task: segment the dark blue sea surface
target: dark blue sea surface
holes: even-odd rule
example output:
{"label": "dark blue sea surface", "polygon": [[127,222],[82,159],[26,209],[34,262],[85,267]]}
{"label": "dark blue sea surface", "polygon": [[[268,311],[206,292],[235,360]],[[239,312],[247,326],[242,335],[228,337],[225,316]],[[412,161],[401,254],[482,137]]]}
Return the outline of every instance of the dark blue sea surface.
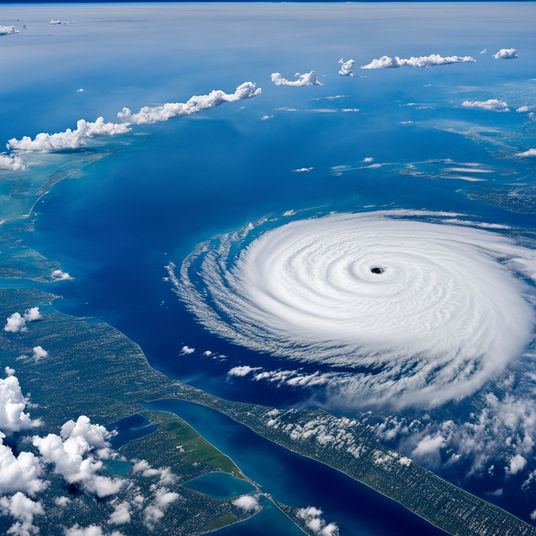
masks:
{"label": "dark blue sea surface", "polygon": [[[532,121],[522,113],[499,113],[461,107],[465,99],[505,98],[511,106],[536,105],[534,76],[536,63],[535,3],[385,4],[287,5],[171,4],[118,6],[62,5],[3,8],[3,23],[28,25],[20,34],[2,37],[4,78],[0,92],[4,104],[0,129],[1,139],[65,130],[81,118],[112,120],[121,108],[175,102],[219,88],[231,93],[238,84],[251,79],[264,91],[252,100],[226,104],[201,114],[133,128],[133,134],[96,142],[92,149],[104,157],[71,173],[36,204],[36,229],[28,243],[75,277],[46,287],[64,297],[54,303],[64,313],[102,318],[140,345],[154,368],[225,398],[281,406],[310,404],[314,391],[229,377],[226,372],[236,365],[261,366],[269,370],[293,367],[284,360],[229,343],[205,331],[173,292],[164,267],[171,261],[179,265],[198,243],[266,217],[279,219],[286,210],[304,214],[400,208],[436,210],[467,214],[482,221],[535,231],[534,215],[522,210],[506,210],[486,197],[491,191],[508,192],[513,186],[534,187],[534,165],[511,155],[534,145]],[[282,501],[316,504],[352,535],[352,521],[362,523],[364,534],[396,534],[396,518],[406,534],[425,526],[414,516],[333,471],[246,436],[256,448],[236,450],[238,464]],[[490,477],[470,484],[446,467],[437,470],[455,482],[529,520],[534,496],[516,489],[498,496],[485,495],[500,485]],[[475,56],[477,62],[418,69],[405,68],[362,71],[359,66],[383,55],[406,57],[432,54]],[[230,430],[246,434],[221,417],[181,405],[194,427],[218,446]],[[491,171],[482,183],[447,177],[443,169],[450,163],[477,163]],[[277,71],[288,77],[314,69],[323,85],[309,88],[275,87],[269,75]],[[73,155],[42,155],[31,163],[37,173],[54,175]],[[354,78],[337,76],[339,57],[357,59]],[[119,423],[118,442],[146,432],[136,423]],[[514,45],[520,52],[519,60],[495,61],[490,53]],[[221,448],[232,457],[239,444],[231,436]],[[50,18],[61,18],[73,24],[50,26]],[[320,365],[302,364],[304,372],[322,370]],[[273,474],[262,475],[263,466],[278,468]],[[180,354],[184,344],[196,350],[189,355]],[[363,160],[369,156],[378,167],[365,167]],[[238,527],[220,533],[242,534]],[[393,517],[382,514],[382,507],[393,511]],[[352,499],[355,492],[368,506]],[[205,420],[223,433],[213,433]],[[260,513],[252,522],[262,526]]]}

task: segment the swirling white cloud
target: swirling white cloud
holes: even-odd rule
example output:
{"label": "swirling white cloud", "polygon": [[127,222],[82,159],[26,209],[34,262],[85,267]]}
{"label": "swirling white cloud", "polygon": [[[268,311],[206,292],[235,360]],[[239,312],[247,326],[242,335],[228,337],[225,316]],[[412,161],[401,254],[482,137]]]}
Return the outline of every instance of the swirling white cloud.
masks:
{"label": "swirling white cloud", "polygon": [[384,210],[380,212],[334,215],[294,222],[263,232],[251,225],[242,232],[229,234],[199,246],[184,262],[179,277],[171,276],[182,299],[207,329],[240,345],[285,358],[345,370],[344,386],[348,396],[365,404],[435,405],[472,394],[488,380],[504,371],[520,354],[532,338],[534,314],[527,298],[531,291],[516,269],[529,278],[536,265],[536,253],[499,233],[432,222],[433,213]]}

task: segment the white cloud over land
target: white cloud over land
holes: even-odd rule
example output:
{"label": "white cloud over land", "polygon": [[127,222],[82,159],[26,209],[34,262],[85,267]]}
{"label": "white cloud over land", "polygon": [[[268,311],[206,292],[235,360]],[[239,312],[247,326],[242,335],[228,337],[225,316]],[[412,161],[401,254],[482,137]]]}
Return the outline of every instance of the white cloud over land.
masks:
{"label": "white cloud over land", "polygon": [[43,472],[43,468],[38,458],[32,453],[23,450],[16,456],[10,447],[3,444],[4,435],[0,432],[0,495],[14,493],[20,491],[32,495],[43,490],[46,486],[46,482],[41,479]]}
{"label": "white cloud over land", "polygon": [[232,504],[246,512],[253,512],[259,509],[260,506],[256,497],[249,495],[243,495],[232,501]]}
{"label": "white cloud over land", "polygon": [[60,435],[50,434],[44,437],[33,437],[33,444],[39,451],[44,462],[53,464],[55,472],[61,475],[69,483],[77,484],[87,491],[101,497],[105,497],[116,494],[125,482],[118,478],[112,478],[99,474],[104,468],[103,460],[111,458],[113,454],[108,440],[112,435],[103,426],[92,424],[87,416],[81,416],[75,421],[68,421],[62,426]]}
{"label": "white cloud over land", "polygon": [[303,519],[308,529],[318,536],[338,536],[339,530],[335,523],[329,523],[328,525],[322,517],[322,510],[309,505],[308,507],[299,509],[297,513],[299,517]]}
{"label": "white cloud over land", "polygon": [[16,312],[12,314],[6,318],[6,323],[4,327],[4,331],[14,333],[25,331],[27,331],[26,323],[42,319],[42,316],[38,307],[33,307],[29,309],[22,315],[20,313]]}
{"label": "white cloud over land", "polygon": [[33,501],[21,492],[17,492],[16,494],[10,497],[0,497],[0,513],[10,516],[16,520],[15,524],[6,533],[16,536],[28,536],[39,533],[39,528],[33,525],[33,521],[34,515],[41,515],[45,513],[40,502]]}
{"label": "white cloud over land", "polygon": [[398,68],[405,66],[420,68],[428,68],[434,66],[460,63],[471,62],[477,62],[472,56],[451,56],[443,57],[437,54],[432,54],[428,56],[412,57],[406,59],[404,58],[384,56],[378,59],[374,59],[368,64],[361,66],[361,69],[368,69]]}
{"label": "white cloud over land", "polygon": [[8,375],[5,379],[0,379],[0,434],[3,432],[8,434],[19,431],[33,428],[41,423],[37,420],[32,420],[26,410],[28,400],[24,397],[17,377],[13,375],[13,369],[7,369]]}
{"label": "white cloud over land", "polygon": [[251,98],[261,93],[261,89],[251,82],[245,82],[236,88],[235,92],[228,94],[220,90],[213,90],[208,95],[193,96],[185,103],[169,103],[152,107],[144,106],[136,113],[125,107],[118,114],[119,122],[105,122],[102,116],[93,122],[89,122],[83,119],[78,120],[76,129],[68,129],[64,131],[51,134],[43,132],[38,134],[33,139],[27,135],[20,139],[11,138],[7,144],[8,149],[23,152],[50,152],[69,149],[73,150],[83,147],[92,139],[114,136],[124,134],[130,131],[132,125],[147,124],[165,121],[173,117],[186,116],[215,107],[227,102],[233,102]]}
{"label": "white cloud over land", "polygon": [[317,80],[315,71],[313,70],[305,74],[296,73],[295,76],[296,80],[292,81],[285,78],[280,74],[282,73],[276,72],[271,74],[271,81],[277,86],[305,87],[309,87],[321,85],[323,84]]}
{"label": "white cloud over land", "polygon": [[33,347],[31,356],[26,355],[22,355],[16,360],[30,360],[36,363],[49,356],[48,352],[42,346],[38,345],[38,346]]}

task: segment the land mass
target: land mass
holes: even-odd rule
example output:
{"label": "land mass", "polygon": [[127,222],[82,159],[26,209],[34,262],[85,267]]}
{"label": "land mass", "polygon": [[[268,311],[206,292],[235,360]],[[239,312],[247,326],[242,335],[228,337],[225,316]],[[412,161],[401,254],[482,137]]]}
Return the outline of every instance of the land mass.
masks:
{"label": "land mass", "polygon": [[[41,320],[33,323],[27,332],[0,335],[0,343],[3,349],[0,359],[1,366],[16,366],[18,379],[38,407],[32,409],[32,416],[41,417],[48,431],[83,413],[98,423],[110,423],[137,413],[145,414],[149,421],[159,425],[155,432],[122,448],[129,458],[144,458],[157,467],[163,465],[169,466],[183,482],[215,469],[246,478],[231,460],[212,447],[178,417],[147,410],[143,403],[165,399],[180,399],[208,406],[247,426],[261,436],[288,449],[333,467],[403,505],[435,526],[452,535],[469,536],[536,536],[536,529],[505,511],[451,484],[376,440],[367,426],[354,419],[340,418],[322,410],[279,409],[260,405],[225,400],[166,376],[150,367],[141,349],[124,335],[106,323],[63,315],[50,306]],[[227,500],[217,500],[180,486],[180,493],[186,500],[174,506],[163,533],[198,534],[245,517]],[[40,304],[53,303],[54,295],[30,288],[0,288],[0,317]],[[50,357],[39,362],[16,361],[16,357],[38,343],[47,349]],[[197,447],[182,451],[176,447],[189,442]],[[293,508],[279,505],[294,521]]]}

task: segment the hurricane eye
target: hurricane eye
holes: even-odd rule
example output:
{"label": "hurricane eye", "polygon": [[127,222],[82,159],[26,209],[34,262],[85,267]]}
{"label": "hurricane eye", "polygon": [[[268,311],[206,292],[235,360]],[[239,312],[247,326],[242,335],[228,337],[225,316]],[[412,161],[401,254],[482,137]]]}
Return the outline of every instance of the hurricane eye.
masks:
{"label": "hurricane eye", "polygon": [[375,266],[371,268],[370,271],[375,274],[382,274],[385,270],[385,268],[377,266]]}

